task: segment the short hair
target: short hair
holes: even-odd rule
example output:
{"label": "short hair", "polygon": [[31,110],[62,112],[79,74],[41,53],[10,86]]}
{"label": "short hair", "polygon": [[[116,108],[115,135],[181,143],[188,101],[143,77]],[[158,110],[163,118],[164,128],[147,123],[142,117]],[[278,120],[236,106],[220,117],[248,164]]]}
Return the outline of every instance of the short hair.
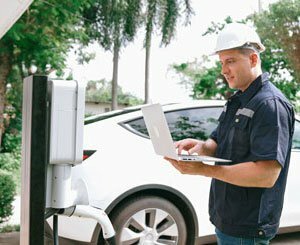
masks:
{"label": "short hair", "polygon": [[249,56],[247,55],[249,55],[253,53],[255,53],[258,57],[260,60],[260,53],[257,49],[249,47],[248,45],[247,47],[241,46],[243,47],[239,47],[235,49],[238,50],[241,54]]}

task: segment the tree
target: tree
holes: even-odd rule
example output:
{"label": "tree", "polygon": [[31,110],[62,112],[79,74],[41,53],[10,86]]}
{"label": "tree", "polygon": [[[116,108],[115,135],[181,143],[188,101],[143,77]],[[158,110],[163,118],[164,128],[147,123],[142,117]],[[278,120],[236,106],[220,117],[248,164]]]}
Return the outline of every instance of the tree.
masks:
{"label": "tree", "polygon": [[[87,83],[86,92],[86,101],[104,103],[110,103],[112,99],[111,89],[112,83],[107,81],[103,79],[99,81],[90,81]],[[142,104],[142,100],[136,97],[129,93],[124,93],[121,87],[119,85],[118,87],[118,103],[130,106],[139,105],[137,104]]]}
{"label": "tree", "polygon": [[145,23],[145,27],[146,33],[144,42],[145,52],[145,98],[144,103],[149,103],[149,79],[150,59],[150,55],[152,36],[155,27],[160,30],[162,37],[161,41],[161,45],[168,45],[175,34],[176,26],[179,18],[181,14],[182,5],[184,5],[184,12],[186,16],[185,21],[185,25],[189,23],[190,16],[193,13],[190,2],[189,0],[180,1],[182,0],[165,0],[161,1],[157,0],[147,0],[146,3]]}
{"label": "tree", "polygon": [[265,41],[269,49],[266,53],[266,59],[270,58],[274,55],[280,58],[280,62],[275,62],[271,63],[276,67],[269,66],[273,71],[286,69],[297,82],[300,83],[300,26],[299,22],[300,10],[300,0],[281,0],[269,6],[269,9],[260,14],[255,14],[248,19],[253,20],[258,32],[263,40]]}
{"label": "tree", "polygon": [[215,65],[209,68],[206,67],[209,60],[205,55],[200,61],[189,62],[171,66],[180,77],[181,83],[187,89],[192,91],[191,97],[194,99],[227,99],[233,94],[233,90],[229,88],[227,83],[225,79],[221,74],[221,66],[219,62],[216,62]]}
{"label": "tree", "polygon": [[117,109],[118,103],[117,99],[118,81],[118,65],[120,52],[121,48],[125,46],[134,39],[137,30],[141,22],[141,8],[142,4],[140,0],[130,0],[126,1],[122,0],[95,0],[93,4],[87,11],[86,9],[84,16],[88,19],[85,23],[89,31],[89,36],[94,40],[98,41],[103,48],[112,52],[113,54],[113,63],[112,86],[112,109]]}
{"label": "tree", "polygon": [[[244,20],[238,22],[254,24],[267,50],[261,54],[262,64],[262,69],[269,72],[271,81],[295,104],[297,103],[297,95],[300,85],[299,75],[300,53],[300,27],[299,23],[300,9],[300,0],[281,0],[269,6],[269,10],[257,14],[251,15]],[[193,83],[193,92],[192,96],[195,98],[217,98],[220,93],[225,98],[228,93],[224,94],[223,87],[219,87],[220,73],[219,62],[213,67],[205,69],[206,65],[204,61],[201,65],[200,71],[197,67],[194,71],[190,72],[191,66],[190,62],[174,66],[175,70],[188,80]],[[203,35],[215,34],[222,30],[226,23],[231,23],[234,21],[228,16],[223,23],[213,23]],[[178,69],[178,67],[184,67],[184,69]],[[213,84],[218,85],[212,88]]]}
{"label": "tree", "polygon": [[[42,1],[34,1],[30,7],[4,37],[0,41],[0,147],[2,142],[2,136],[8,126],[8,118],[12,118],[9,114],[13,106],[8,102],[8,93],[7,88],[12,90],[16,87],[20,87],[17,82],[21,83],[24,77],[33,73],[33,67],[36,67],[36,73],[40,73],[47,74],[54,70],[61,72],[65,66],[65,61],[68,51],[71,49],[74,42],[88,43],[88,39],[82,27],[82,11],[89,5],[91,1],[69,0],[64,1],[50,0],[46,2]],[[12,84],[8,82],[12,77],[15,79]],[[16,105],[19,112],[21,104]],[[11,90],[9,94],[13,94]],[[4,115],[7,115],[5,120]]]}

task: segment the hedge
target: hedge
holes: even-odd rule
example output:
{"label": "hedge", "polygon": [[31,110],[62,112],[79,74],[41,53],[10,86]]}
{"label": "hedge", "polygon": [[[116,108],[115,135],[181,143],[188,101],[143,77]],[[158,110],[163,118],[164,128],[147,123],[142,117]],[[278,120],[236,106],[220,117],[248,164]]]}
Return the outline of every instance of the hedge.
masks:
{"label": "hedge", "polygon": [[16,192],[16,186],[12,177],[12,174],[4,170],[0,170],[0,224],[8,220],[10,216],[11,216],[13,212],[13,208],[12,203],[14,201],[14,197]]}

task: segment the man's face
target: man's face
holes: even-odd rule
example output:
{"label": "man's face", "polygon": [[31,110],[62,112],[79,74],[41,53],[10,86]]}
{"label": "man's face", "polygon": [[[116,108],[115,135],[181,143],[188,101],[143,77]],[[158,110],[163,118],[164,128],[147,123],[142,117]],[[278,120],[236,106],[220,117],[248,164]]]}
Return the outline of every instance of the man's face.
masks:
{"label": "man's face", "polygon": [[252,67],[253,69],[253,62],[251,58],[251,54],[243,54],[238,50],[233,49],[229,50],[225,50],[218,53],[222,68],[222,73],[227,81],[229,85],[229,87],[235,89],[239,89],[243,91],[248,87],[253,80]]}

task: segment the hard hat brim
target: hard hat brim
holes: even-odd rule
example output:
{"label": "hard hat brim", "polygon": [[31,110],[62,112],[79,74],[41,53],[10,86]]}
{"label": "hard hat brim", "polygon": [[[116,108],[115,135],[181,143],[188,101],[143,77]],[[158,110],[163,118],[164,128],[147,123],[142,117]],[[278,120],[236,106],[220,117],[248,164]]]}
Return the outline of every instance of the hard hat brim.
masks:
{"label": "hard hat brim", "polygon": [[217,55],[218,53],[219,52],[227,50],[240,49],[250,49],[255,51],[259,53],[260,53],[264,52],[266,48],[265,47],[264,45],[260,43],[261,44],[257,44],[259,48],[260,49],[257,49],[253,47],[246,47],[242,45],[243,46],[237,47],[227,48],[225,49],[215,50],[211,53],[209,53],[209,56]]}

